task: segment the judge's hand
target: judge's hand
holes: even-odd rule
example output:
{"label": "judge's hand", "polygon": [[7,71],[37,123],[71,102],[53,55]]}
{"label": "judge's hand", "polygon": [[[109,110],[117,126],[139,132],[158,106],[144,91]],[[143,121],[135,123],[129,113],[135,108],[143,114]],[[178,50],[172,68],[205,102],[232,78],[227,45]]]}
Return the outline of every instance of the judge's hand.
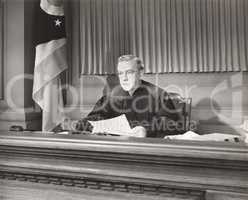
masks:
{"label": "judge's hand", "polygon": [[147,135],[146,130],[144,127],[140,126],[135,126],[137,127],[132,128],[131,132],[132,130],[132,136],[134,137],[138,137],[142,138],[146,137],[146,133]]}
{"label": "judge's hand", "polygon": [[87,131],[91,132],[93,128],[93,126],[89,123],[87,119],[82,119],[80,120],[74,125],[73,130],[76,131]]}

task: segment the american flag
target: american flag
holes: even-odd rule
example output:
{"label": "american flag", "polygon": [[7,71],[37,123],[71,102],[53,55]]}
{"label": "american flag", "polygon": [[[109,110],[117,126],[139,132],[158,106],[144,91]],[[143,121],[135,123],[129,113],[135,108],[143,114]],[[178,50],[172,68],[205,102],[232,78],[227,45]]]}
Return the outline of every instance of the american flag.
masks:
{"label": "american flag", "polygon": [[60,75],[63,71],[67,69],[66,48],[66,40],[65,21],[63,3],[60,6],[49,3],[48,0],[41,0],[40,5],[37,12],[37,16],[35,20],[35,37],[36,51],[35,64],[34,75],[33,96],[33,100],[41,107],[42,111],[42,131],[50,131],[58,125],[63,121],[63,101],[61,87],[61,82]]}

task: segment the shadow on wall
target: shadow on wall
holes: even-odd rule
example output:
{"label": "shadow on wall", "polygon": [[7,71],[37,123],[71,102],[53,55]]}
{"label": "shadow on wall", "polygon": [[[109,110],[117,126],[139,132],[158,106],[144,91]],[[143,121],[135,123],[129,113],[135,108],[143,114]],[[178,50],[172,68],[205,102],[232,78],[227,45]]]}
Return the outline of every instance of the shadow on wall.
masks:
{"label": "shadow on wall", "polygon": [[[197,128],[197,133],[199,134],[220,133],[230,134],[239,135],[237,128],[231,123],[232,117],[233,116],[229,116],[230,118],[229,122],[225,119],[229,117],[224,115],[226,114],[221,111],[223,111],[221,107],[215,100],[209,98],[205,98],[200,101],[194,106],[197,111],[198,112],[193,114],[193,118],[197,119],[198,123]],[[205,107],[201,106],[205,104]]]}

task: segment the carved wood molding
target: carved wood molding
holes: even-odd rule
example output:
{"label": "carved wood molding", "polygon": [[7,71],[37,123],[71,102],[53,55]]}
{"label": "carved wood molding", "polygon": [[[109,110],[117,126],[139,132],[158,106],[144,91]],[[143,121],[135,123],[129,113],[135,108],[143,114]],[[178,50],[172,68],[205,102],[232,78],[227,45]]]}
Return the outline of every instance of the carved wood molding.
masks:
{"label": "carved wood molding", "polygon": [[1,172],[0,170],[0,178],[3,179],[23,181],[31,182],[36,183],[50,184],[67,186],[74,187],[93,189],[98,189],[107,191],[128,192],[138,194],[143,194],[152,196],[157,195],[161,196],[168,197],[189,198],[195,200],[203,200],[205,195],[203,191],[189,189],[175,188],[165,187],[160,185],[144,184],[133,184],[129,182],[120,182],[108,180],[84,177],[80,178],[65,177],[53,176],[49,176],[38,174],[27,174],[19,173]]}
{"label": "carved wood molding", "polygon": [[[1,178],[17,179],[15,180],[24,179],[28,181],[40,182],[38,176],[45,177],[45,181],[55,182],[64,185],[72,185],[76,186],[81,184],[82,187],[96,187],[103,190],[105,186],[115,191],[119,183],[129,192],[128,188],[139,188],[139,192],[143,191],[145,186],[150,187],[158,193],[165,189],[177,190],[185,192],[190,195],[192,190],[200,193],[200,197],[206,190],[212,190],[247,193],[248,189],[247,185],[248,167],[248,150],[247,146],[227,143],[217,143],[172,141],[168,141],[156,139],[147,139],[119,137],[76,135],[49,135],[30,133],[0,133],[0,171],[4,174]],[[86,186],[92,182],[94,186]]]}

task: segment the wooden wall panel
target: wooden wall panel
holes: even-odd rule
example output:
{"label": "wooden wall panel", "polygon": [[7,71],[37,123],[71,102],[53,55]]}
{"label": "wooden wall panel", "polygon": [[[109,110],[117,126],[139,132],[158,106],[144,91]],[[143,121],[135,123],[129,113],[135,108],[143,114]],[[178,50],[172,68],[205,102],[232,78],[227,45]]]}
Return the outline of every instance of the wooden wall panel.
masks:
{"label": "wooden wall panel", "polygon": [[[2,50],[4,55],[2,67],[0,63],[0,69],[4,71],[3,80],[0,79],[0,89],[2,86],[2,94],[4,94],[4,98],[0,102],[0,130],[8,130],[11,125],[20,125],[25,128],[29,128],[33,130],[40,130],[40,121],[41,115],[33,109],[32,94],[32,81],[24,78],[24,75],[32,75],[33,69],[32,61],[33,62],[34,49],[31,44],[32,38],[31,32],[32,26],[31,14],[33,11],[33,1],[19,0],[12,0],[8,1],[4,0],[0,0],[3,2],[3,10],[1,10],[0,14],[4,15],[4,41],[4,47]],[[32,127],[36,125],[36,128]]]}
{"label": "wooden wall panel", "polygon": [[223,72],[244,71],[248,71],[247,36],[247,13],[248,5],[247,0],[156,0],[105,0],[101,1],[93,0],[82,0],[80,3],[80,33],[79,38],[75,38],[77,42],[80,41],[80,51],[82,74],[93,74],[97,75],[102,74],[114,73],[116,61],[119,56],[125,54],[134,54],[140,57],[144,62],[146,73],[164,73],[187,72]]}
{"label": "wooden wall panel", "polygon": [[3,83],[3,77],[4,79],[3,74],[3,4],[2,0],[0,0],[0,100],[4,99],[3,98],[3,88],[4,90]]}

